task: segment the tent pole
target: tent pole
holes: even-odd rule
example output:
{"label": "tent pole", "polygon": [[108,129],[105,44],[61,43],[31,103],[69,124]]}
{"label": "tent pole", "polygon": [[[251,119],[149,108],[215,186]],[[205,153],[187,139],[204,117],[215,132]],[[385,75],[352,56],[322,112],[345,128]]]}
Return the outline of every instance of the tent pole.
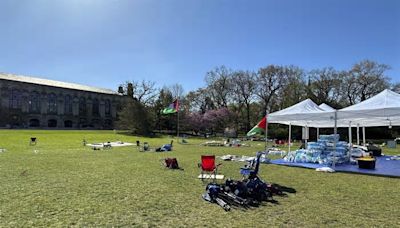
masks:
{"label": "tent pole", "polygon": [[305,130],[305,146],[307,149],[308,140],[309,136],[308,132],[308,128],[306,125]]}
{"label": "tent pole", "polygon": [[349,123],[349,159],[350,161],[352,150],[352,133],[351,120]]}
{"label": "tent pole", "polygon": [[362,129],[363,133],[363,144],[365,147],[366,143],[366,135],[365,128],[363,125]]}
{"label": "tent pole", "polygon": [[291,123],[289,123],[289,130],[288,145],[288,152],[292,151],[291,150]]}
{"label": "tent pole", "polygon": [[319,138],[319,128],[316,128],[317,134],[317,142]]}
{"label": "tent pole", "polygon": [[[335,111],[334,122],[334,135],[336,138],[337,130],[337,111]],[[334,143],[334,156],[332,165],[333,169],[335,168],[336,158],[336,145],[337,143],[335,138]]]}
{"label": "tent pole", "polygon": [[359,124],[357,124],[357,145],[360,145],[360,136],[359,138],[360,134],[359,129]]}

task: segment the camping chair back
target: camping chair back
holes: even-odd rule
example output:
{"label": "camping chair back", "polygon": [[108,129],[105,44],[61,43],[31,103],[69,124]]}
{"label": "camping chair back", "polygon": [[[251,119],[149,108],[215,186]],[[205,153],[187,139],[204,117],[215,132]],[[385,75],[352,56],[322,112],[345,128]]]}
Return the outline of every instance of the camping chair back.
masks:
{"label": "camping chair back", "polygon": [[215,156],[213,155],[202,155],[201,158],[201,167],[203,171],[207,171],[211,172],[215,170],[216,167],[215,162]]}

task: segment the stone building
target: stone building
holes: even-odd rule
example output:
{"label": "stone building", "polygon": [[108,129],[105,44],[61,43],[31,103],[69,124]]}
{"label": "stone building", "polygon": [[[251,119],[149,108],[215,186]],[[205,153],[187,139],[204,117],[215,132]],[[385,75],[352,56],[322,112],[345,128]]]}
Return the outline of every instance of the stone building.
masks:
{"label": "stone building", "polygon": [[70,83],[24,76],[0,73],[0,128],[44,128],[73,129],[93,128],[96,129],[112,129],[117,116],[117,111],[121,104],[123,97],[122,95],[111,90]]}

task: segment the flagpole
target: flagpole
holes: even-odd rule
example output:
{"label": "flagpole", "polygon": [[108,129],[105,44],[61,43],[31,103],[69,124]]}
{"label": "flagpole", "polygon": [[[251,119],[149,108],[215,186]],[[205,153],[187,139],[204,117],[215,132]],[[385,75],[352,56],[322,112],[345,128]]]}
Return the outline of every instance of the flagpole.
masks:
{"label": "flagpole", "polygon": [[177,140],[179,141],[179,107],[177,110],[177,137],[178,139]]}
{"label": "flagpole", "polygon": [[268,108],[266,108],[266,112],[265,119],[266,120],[265,125],[266,123],[265,130],[265,152],[267,152],[268,147],[267,143],[268,145],[268,117],[267,119],[268,113]]}

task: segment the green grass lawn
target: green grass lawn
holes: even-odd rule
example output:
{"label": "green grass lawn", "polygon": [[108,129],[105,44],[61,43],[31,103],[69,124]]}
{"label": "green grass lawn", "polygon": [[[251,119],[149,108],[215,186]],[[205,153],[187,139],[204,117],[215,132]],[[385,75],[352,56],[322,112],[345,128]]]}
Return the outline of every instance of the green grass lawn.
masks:
{"label": "green grass lawn", "polygon": [[[0,148],[7,148],[6,152],[0,153],[0,227],[55,226],[130,226],[149,227],[153,226],[182,227],[265,227],[269,226],[312,227],[331,226],[346,227],[350,226],[365,227],[377,226],[400,227],[400,179],[341,173],[320,173],[313,170],[261,164],[260,175],[264,180],[296,189],[297,193],[284,198],[276,197],[280,204],[265,203],[260,207],[247,210],[234,210],[226,212],[215,204],[210,204],[200,197],[206,185],[196,178],[200,172],[197,164],[202,154],[216,154],[253,155],[264,147],[262,142],[253,142],[251,147],[234,148],[204,147],[198,145],[205,139],[189,139],[190,146],[174,143],[174,151],[169,153],[139,152],[136,147],[124,147],[98,151],[82,146],[83,137],[89,142],[117,141],[133,142],[137,140],[149,142],[152,148],[169,142],[171,138],[143,138],[118,134],[111,131],[44,131],[0,130]],[[226,177],[240,179],[239,169],[244,163],[234,162],[223,162],[220,171]],[[166,157],[176,157],[184,171],[167,170],[162,167],[160,160]],[[38,145],[29,147],[29,139],[32,135],[38,138]],[[385,153],[400,154],[400,150],[385,151]]]}

